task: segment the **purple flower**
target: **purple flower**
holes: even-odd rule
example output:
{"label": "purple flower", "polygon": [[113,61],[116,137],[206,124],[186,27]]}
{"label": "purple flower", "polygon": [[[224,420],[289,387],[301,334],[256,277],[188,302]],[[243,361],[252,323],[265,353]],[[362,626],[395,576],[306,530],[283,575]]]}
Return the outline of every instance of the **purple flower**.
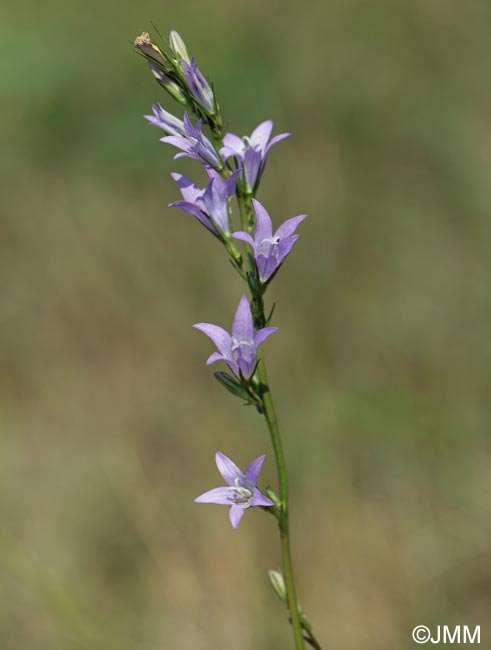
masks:
{"label": "purple flower", "polygon": [[285,133],[277,135],[270,140],[273,124],[272,120],[267,120],[259,125],[252,133],[250,137],[240,137],[231,133],[227,133],[223,139],[223,146],[220,152],[222,157],[226,159],[233,156],[238,161],[240,161],[244,171],[244,188],[249,193],[253,193],[257,187],[264,169],[269,152],[274,145],[291,134]]}
{"label": "purple flower", "polygon": [[293,234],[300,223],[305,219],[307,215],[300,215],[287,220],[272,234],[272,222],[265,208],[256,199],[252,199],[256,213],[256,227],[254,239],[249,233],[241,231],[233,233],[232,237],[247,242],[253,249],[260,280],[265,283],[276,271],[290,252],[299,235]]}
{"label": "purple flower", "polygon": [[207,166],[207,170],[210,180],[205,189],[200,189],[184,176],[177,173],[170,174],[178,185],[184,200],[171,203],[168,207],[179,207],[194,216],[209,230],[218,237],[219,235],[218,229],[225,234],[229,234],[228,200],[235,192],[236,181],[238,170],[225,180],[215,171]]}
{"label": "purple flower", "polygon": [[144,115],[145,119],[151,124],[164,130],[168,135],[181,136],[185,135],[184,125],[183,121],[179,119],[161,107],[160,104],[153,104],[152,107],[153,115]]}
{"label": "purple flower", "polygon": [[182,151],[174,156],[174,159],[185,157],[193,158],[218,170],[223,169],[223,164],[212,144],[207,137],[203,135],[201,127],[202,123],[200,119],[194,128],[187,114],[185,112],[183,123],[184,134],[182,136],[178,135],[170,135],[160,139],[163,142],[168,143],[176,147]]}
{"label": "purple flower", "polygon": [[273,327],[261,328],[255,334],[251,311],[247,297],[243,295],[238,306],[233,323],[231,336],[227,331],[220,327],[212,324],[204,323],[195,324],[194,327],[204,332],[216,345],[218,352],[214,352],[207,360],[207,366],[219,360],[225,361],[234,374],[238,377],[242,376],[248,379],[252,374],[255,367],[258,347],[267,337],[279,328]]}
{"label": "purple flower", "polygon": [[260,456],[249,464],[245,472],[241,471],[232,460],[220,452],[216,452],[216,459],[217,467],[227,486],[212,489],[197,497],[194,502],[203,503],[211,503],[230,506],[229,516],[233,527],[237,528],[245,510],[250,507],[259,506],[273,506],[274,504],[270,499],[264,496],[256,486],[258,478],[265,456]]}
{"label": "purple flower", "polygon": [[197,66],[195,58],[194,56],[189,64],[183,57],[180,61],[184,71],[184,76],[187,82],[189,89],[195,100],[211,114],[215,113],[215,105],[213,91],[203,75]]}

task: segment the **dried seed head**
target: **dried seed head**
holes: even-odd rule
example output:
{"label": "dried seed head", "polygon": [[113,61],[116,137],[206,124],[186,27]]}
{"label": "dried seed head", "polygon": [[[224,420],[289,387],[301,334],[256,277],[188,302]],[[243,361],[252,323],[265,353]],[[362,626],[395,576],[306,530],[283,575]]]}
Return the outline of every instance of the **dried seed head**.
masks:
{"label": "dried seed head", "polygon": [[158,47],[152,43],[150,36],[147,32],[144,32],[135,39],[134,44],[135,49],[167,69],[169,66],[167,61],[164,55]]}

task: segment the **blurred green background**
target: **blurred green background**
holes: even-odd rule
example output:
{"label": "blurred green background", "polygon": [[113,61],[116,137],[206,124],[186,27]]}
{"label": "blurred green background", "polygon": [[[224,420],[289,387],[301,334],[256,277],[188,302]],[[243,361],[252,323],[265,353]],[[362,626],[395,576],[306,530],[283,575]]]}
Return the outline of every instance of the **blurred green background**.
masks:
{"label": "blurred green background", "polygon": [[142,120],[154,100],[175,111],[129,43],[153,21],[165,33],[176,27],[216,87],[230,130],[246,134],[263,119],[274,118],[276,132],[290,130],[295,135],[272,152],[260,196],[276,221],[307,211],[298,245],[271,289],[279,332],[267,345],[271,382],[282,424],[291,479],[293,540],[300,598],[325,648],[379,650],[415,648],[410,635],[414,625],[482,625],[482,646],[489,642],[491,630],[484,628],[491,603],[491,458],[489,441],[491,130],[491,7],[490,2],[321,0],[304,3],[274,0],[132,2],[30,0],[2,5],[1,37],[0,352],[0,646],[2,650],[278,649],[292,647],[285,612],[267,582],[266,571],[280,564],[274,521],[258,510],[248,513],[237,532],[231,529],[225,508],[194,505],[194,496],[218,484],[213,455],[218,448],[244,465],[262,452],[268,454],[262,479],[274,482],[274,468],[264,422],[221,389],[203,364],[213,346],[190,325],[201,320],[229,325],[242,288],[216,242],[189,216],[165,206],[179,195],[168,175],[174,169],[203,180],[194,162],[173,162],[157,131]]}

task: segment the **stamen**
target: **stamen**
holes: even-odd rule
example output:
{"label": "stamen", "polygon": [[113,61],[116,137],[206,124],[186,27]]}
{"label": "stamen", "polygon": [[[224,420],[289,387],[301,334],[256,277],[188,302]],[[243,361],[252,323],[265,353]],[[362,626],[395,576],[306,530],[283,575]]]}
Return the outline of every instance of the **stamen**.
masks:
{"label": "stamen", "polygon": [[249,505],[251,501],[252,497],[252,490],[246,487],[240,486],[230,487],[229,490],[230,494],[229,499],[234,503],[238,505]]}

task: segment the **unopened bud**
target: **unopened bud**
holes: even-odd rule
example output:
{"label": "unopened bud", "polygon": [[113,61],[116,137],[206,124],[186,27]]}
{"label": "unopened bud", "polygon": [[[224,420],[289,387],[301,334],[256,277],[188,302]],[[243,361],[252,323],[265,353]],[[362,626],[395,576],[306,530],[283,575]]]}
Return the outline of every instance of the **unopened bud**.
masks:
{"label": "unopened bud", "polygon": [[180,60],[182,59],[188,63],[190,63],[190,58],[188,54],[186,46],[183,40],[177,31],[172,30],[169,35],[169,45],[171,50],[176,57]]}
{"label": "unopened bud", "polygon": [[135,49],[140,52],[148,58],[159,64],[165,68],[169,68],[169,64],[164,55],[158,47],[152,43],[150,36],[147,32],[144,32],[134,40],[134,45]]}
{"label": "unopened bud", "polygon": [[175,99],[182,104],[186,104],[187,102],[186,98],[178,84],[169,76],[164,73],[161,69],[150,61],[148,61],[149,67],[154,77],[159,84]]}
{"label": "unopened bud", "polygon": [[268,576],[270,581],[275,591],[282,601],[287,602],[286,586],[284,580],[282,573],[276,570],[268,570]]}
{"label": "unopened bud", "polygon": [[276,507],[276,508],[280,509],[282,504],[280,499],[278,496],[270,486],[266,486],[266,492],[267,496],[271,499]]}

